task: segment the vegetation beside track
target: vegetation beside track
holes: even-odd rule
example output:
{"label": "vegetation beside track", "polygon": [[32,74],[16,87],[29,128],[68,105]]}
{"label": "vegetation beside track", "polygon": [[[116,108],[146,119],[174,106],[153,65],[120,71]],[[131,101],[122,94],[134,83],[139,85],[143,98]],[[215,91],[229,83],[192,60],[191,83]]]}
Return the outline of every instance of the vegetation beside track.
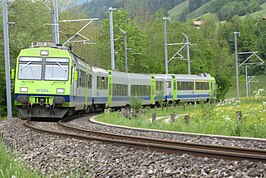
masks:
{"label": "vegetation beside track", "polygon": [[[157,121],[154,123],[151,122],[152,113],[156,112],[152,108],[150,112],[146,111],[146,115],[143,119],[141,112],[137,118],[126,118],[119,112],[112,112],[106,113],[96,118],[96,120],[107,123],[128,126],[142,128],[147,128],[174,131],[207,134],[211,134],[231,136],[256,137],[257,138],[266,138],[266,109],[265,98],[261,98],[256,100],[245,100],[238,102],[235,100],[229,100],[216,104],[207,104],[187,105],[183,103],[179,105],[168,108],[168,112],[164,107],[162,111],[161,107],[156,109]],[[173,112],[177,115],[176,119],[172,124],[168,119]],[[236,111],[242,111],[242,119],[240,122],[236,117]],[[190,115],[190,120],[189,124],[184,123],[184,115]],[[165,117],[158,119],[160,115]]]}
{"label": "vegetation beside track", "polygon": [[35,172],[28,170],[20,163],[11,155],[8,153],[6,148],[4,145],[2,138],[0,138],[0,177],[3,178],[9,178],[14,177],[18,178],[22,177],[33,178],[42,177]]}

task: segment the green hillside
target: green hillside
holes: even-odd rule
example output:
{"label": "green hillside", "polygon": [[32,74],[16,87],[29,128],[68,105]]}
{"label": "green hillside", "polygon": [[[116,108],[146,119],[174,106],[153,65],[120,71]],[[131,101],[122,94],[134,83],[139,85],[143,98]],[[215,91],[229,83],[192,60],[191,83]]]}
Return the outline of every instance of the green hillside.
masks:
{"label": "green hillside", "polygon": [[209,13],[207,10],[208,7],[211,2],[209,2],[205,4],[199,8],[194,11],[190,13],[186,16],[188,20],[189,19],[193,19],[198,18],[202,16],[204,16],[204,14]]}
{"label": "green hillside", "polygon": [[[250,15],[254,17],[265,17],[266,15],[266,3],[265,3],[261,5],[262,9],[262,10],[256,12],[251,14]],[[245,17],[244,15],[243,17]]]}
{"label": "green hillside", "polygon": [[[238,16],[244,17],[248,14],[254,17],[261,17],[266,16],[266,5],[265,0],[261,5],[257,4],[253,4],[253,6],[249,4],[250,7],[245,7],[245,5],[236,3],[232,4],[235,1],[230,1],[226,3],[220,7],[219,8],[214,5],[220,5],[218,4],[217,4],[216,0],[212,0],[204,4],[198,8],[194,10],[189,9],[189,13],[187,14],[186,15],[186,19],[196,19],[201,17],[211,12],[216,14],[221,21],[222,21],[233,16],[234,16],[234,12],[228,12],[230,11],[230,6],[235,6],[231,8],[235,8],[237,7],[242,8],[247,8],[241,12],[238,12],[241,14],[235,14],[236,15],[240,15]],[[176,6],[172,9],[168,11],[170,18],[175,18],[177,17],[183,12],[184,8],[189,7],[190,3],[192,3],[188,0]],[[254,8],[255,9],[249,11],[250,8]],[[262,9],[258,11],[257,11],[260,7]],[[229,9],[229,10],[226,11],[225,9]],[[243,7],[238,7],[241,5]]]}
{"label": "green hillside", "polygon": [[189,4],[189,0],[187,0],[182,3],[176,6],[172,9],[168,11],[169,17],[171,18],[175,18],[179,16],[184,9],[185,8],[187,8]]}

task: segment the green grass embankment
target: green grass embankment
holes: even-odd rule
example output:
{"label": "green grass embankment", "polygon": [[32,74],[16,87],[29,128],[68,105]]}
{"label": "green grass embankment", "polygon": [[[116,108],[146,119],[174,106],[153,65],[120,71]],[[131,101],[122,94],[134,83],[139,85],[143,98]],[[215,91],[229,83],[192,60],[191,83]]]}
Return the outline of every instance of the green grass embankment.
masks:
{"label": "green grass embankment", "polygon": [[[266,138],[266,106],[261,99],[256,101],[243,101],[239,103],[235,101],[230,101],[227,103],[223,103],[215,105],[213,104],[199,104],[195,107],[194,105],[187,105],[184,110],[184,106],[173,107],[166,112],[166,110],[156,109],[157,117],[162,116],[166,116],[170,117],[171,113],[175,113],[178,117],[172,124],[168,121],[167,117],[156,121],[155,123],[152,123],[150,119],[152,114],[154,110],[147,114],[145,118],[140,117],[130,119],[122,117],[120,112],[107,113],[100,116],[96,120],[107,123],[128,126],[140,128],[147,128],[172,131],[183,132],[197,133],[206,134],[211,134],[231,136],[240,136],[249,137]],[[236,111],[242,111],[242,121],[240,124],[236,117]],[[188,114],[190,117],[190,122],[187,126],[184,122],[184,115],[181,114]]]}

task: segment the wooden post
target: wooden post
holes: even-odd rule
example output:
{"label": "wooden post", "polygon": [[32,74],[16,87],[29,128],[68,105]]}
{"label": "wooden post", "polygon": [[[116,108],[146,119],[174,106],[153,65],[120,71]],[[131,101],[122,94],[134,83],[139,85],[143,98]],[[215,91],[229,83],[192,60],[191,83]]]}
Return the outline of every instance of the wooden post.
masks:
{"label": "wooden post", "polygon": [[126,113],[125,108],[121,108],[121,116],[124,117],[125,117],[125,111]]}
{"label": "wooden post", "polygon": [[236,113],[236,117],[239,124],[242,124],[242,115],[241,111],[237,111]]}
{"label": "wooden post", "polygon": [[141,110],[142,114],[142,118],[144,118],[146,115],[146,108],[142,108]]}
{"label": "wooden post", "polygon": [[190,116],[189,115],[185,115],[184,120],[185,124],[188,125],[189,125],[190,120]]}
{"label": "wooden post", "polygon": [[175,120],[176,115],[173,113],[171,115],[170,121],[172,124]]}
{"label": "wooden post", "polygon": [[129,113],[129,119],[132,119],[133,117],[133,110],[134,109],[130,108]]}
{"label": "wooden post", "polygon": [[155,123],[156,119],[156,113],[153,113],[152,116],[152,123]]}
{"label": "wooden post", "polygon": [[125,108],[124,111],[124,117],[127,118],[129,117],[129,108]]}

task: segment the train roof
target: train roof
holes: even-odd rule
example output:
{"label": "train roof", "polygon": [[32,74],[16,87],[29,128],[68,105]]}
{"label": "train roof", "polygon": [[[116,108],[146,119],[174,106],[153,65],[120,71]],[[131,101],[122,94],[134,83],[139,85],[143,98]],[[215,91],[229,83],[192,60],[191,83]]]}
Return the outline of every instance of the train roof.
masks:
{"label": "train roof", "polygon": [[157,74],[154,76],[161,76],[167,78],[165,79],[170,79],[174,76],[178,81],[178,79],[181,80],[196,80],[194,79],[201,80],[209,80],[211,76],[208,74],[200,74],[196,75],[182,74]]}
{"label": "train roof", "polygon": [[92,67],[92,72],[96,74],[101,74],[108,75],[109,74],[107,70],[97,67],[92,66],[94,67]]}
{"label": "train roof", "polygon": [[128,73],[130,79],[131,78],[141,78],[139,79],[147,78],[151,78],[152,75],[148,74],[144,74],[132,73]]}

